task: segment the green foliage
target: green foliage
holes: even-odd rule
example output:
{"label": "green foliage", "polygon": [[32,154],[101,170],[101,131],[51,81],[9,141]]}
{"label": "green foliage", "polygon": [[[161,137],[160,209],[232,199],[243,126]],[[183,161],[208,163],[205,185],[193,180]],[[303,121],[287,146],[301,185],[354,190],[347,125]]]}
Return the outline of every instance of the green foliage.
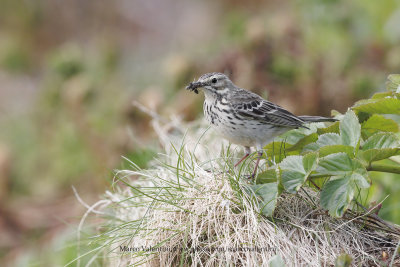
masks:
{"label": "green foliage", "polygon": [[153,150],[149,149],[138,149],[129,152],[126,157],[129,161],[135,162],[136,165],[140,168],[144,168],[148,167],[148,163],[153,159],[156,154]]}
{"label": "green foliage", "polygon": [[329,211],[332,216],[340,217],[348,207],[350,203],[353,199],[356,191],[360,188],[369,188],[369,183],[367,182],[368,174],[363,165],[356,159],[352,159],[345,153],[336,153],[327,156],[321,159],[316,171],[320,174],[329,176],[332,178],[323,186],[321,194],[321,206]]}
{"label": "green foliage", "polygon": [[399,130],[399,125],[394,121],[392,119],[386,118],[382,115],[374,114],[365,121],[363,122],[362,127],[363,131],[362,132],[364,138],[368,137],[375,133],[383,131],[388,132],[398,132]]}
{"label": "green foliage", "polygon": [[[291,193],[295,193],[303,186],[308,185],[307,180],[311,182],[321,193],[320,205],[335,217],[341,217],[354,201],[360,201],[359,197],[363,190],[369,188],[371,183],[370,172],[375,171],[393,173],[400,173],[400,165],[378,165],[373,162],[390,159],[389,158],[400,154],[399,124],[392,116],[400,115],[400,96],[397,91],[400,85],[400,75],[389,75],[388,92],[376,94],[370,99],[359,101],[343,115],[339,114],[335,115],[339,121],[325,127],[317,128],[310,126],[310,130],[294,130],[285,135],[281,141],[272,143],[265,147],[267,153],[278,165],[279,172],[268,171],[260,175],[258,182],[263,183],[274,178],[274,172],[278,182],[282,184],[284,189]],[[324,183],[321,188],[312,181],[317,178],[324,178]],[[274,201],[269,198],[270,204]]]}
{"label": "green foliage", "polygon": [[357,102],[354,108],[353,109],[358,113],[362,112],[370,114],[395,114],[400,115],[400,99],[393,97],[388,96],[384,98],[374,99],[365,100]]}
{"label": "green foliage", "polygon": [[400,92],[400,75],[397,74],[393,74],[388,76],[387,86],[387,90],[390,92],[395,92],[399,94]]}
{"label": "green foliage", "polygon": [[256,184],[251,186],[251,188],[257,197],[259,197],[261,201],[260,202],[261,209],[262,214],[268,217],[272,215],[276,205],[278,193],[278,185],[276,181],[272,183]]}
{"label": "green foliage", "polygon": [[281,162],[280,166],[281,170],[281,175],[282,183],[285,189],[289,192],[294,193],[299,190],[300,187],[304,184],[311,172],[315,169],[318,157],[317,153],[309,153],[304,156],[292,156],[285,158],[285,160]]}
{"label": "green foliage", "polygon": [[335,263],[335,267],[347,267],[351,266],[351,264],[353,260],[351,256],[347,254],[341,254],[341,255],[337,257]]}
{"label": "green foliage", "polygon": [[82,59],[81,51],[75,46],[68,45],[53,54],[50,62],[51,64],[51,68],[63,78],[67,79],[75,75],[80,73],[84,69],[84,65]]}
{"label": "green foliage", "polygon": [[18,72],[28,71],[30,64],[30,59],[28,54],[25,50],[23,46],[16,42],[11,42],[10,44],[6,44],[3,48],[0,44],[0,67],[4,67],[4,69],[8,70],[8,71],[17,73]]}

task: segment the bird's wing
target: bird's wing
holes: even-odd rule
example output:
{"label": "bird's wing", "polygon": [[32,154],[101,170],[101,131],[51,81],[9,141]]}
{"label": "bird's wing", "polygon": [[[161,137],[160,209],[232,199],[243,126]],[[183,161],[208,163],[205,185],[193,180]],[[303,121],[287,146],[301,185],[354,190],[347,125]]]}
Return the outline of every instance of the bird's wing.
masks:
{"label": "bird's wing", "polygon": [[237,114],[242,116],[251,120],[256,120],[268,124],[272,124],[277,126],[294,128],[303,127],[304,122],[305,121],[298,117],[281,107],[262,98],[256,94],[253,93],[246,90],[243,90],[232,98],[235,101],[231,101],[232,107]]}

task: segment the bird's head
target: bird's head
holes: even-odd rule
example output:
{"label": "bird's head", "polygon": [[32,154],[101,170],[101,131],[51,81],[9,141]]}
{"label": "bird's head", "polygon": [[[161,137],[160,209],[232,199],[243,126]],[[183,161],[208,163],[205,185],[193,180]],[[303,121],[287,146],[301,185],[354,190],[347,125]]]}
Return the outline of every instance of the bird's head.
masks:
{"label": "bird's head", "polygon": [[214,72],[212,73],[208,73],[201,76],[197,81],[193,82],[192,82],[185,88],[188,90],[194,91],[197,95],[199,87],[200,88],[204,88],[205,92],[210,92],[218,94],[222,94],[225,90],[228,90],[234,85],[226,75],[221,73]]}

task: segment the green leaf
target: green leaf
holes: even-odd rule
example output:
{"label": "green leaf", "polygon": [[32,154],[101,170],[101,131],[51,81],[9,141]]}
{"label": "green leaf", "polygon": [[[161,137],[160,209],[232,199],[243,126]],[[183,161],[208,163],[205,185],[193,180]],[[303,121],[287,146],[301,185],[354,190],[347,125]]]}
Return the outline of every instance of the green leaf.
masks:
{"label": "green leaf", "polygon": [[370,187],[370,184],[365,177],[361,174],[357,172],[353,172],[351,175],[351,181],[355,183],[353,184],[360,188],[365,188],[363,189]]}
{"label": "green leaf", "polygon": [[322,207],[328,210],[329,214],[334,217],[341,217],[347,209],[351,201],[353,200],[357,187],[364,188],[369,187],[369,183],[361,174],[357,173],[347,173],[338,176],[331,179],[326,183],[322,189],[320,202]]}
{"label": "green leaf", "polygon": [[368,175],[367,171],[358,159],[352,159],[345,153],[337,153],[326,156],[320,159],[318,167],[315,169],[318,174],[334,175],[324,186],[321,192],[321,206],[329,211],[332,216],[340,217],[348,207],[349,203],[353,199],[356,188],[366,188],[370,186],[367,179]]}
{"label": "green leaf", "polygon": [[393,92],[378,92],[380,93],[376,93],[370,98],[373,99],[379,99],[387,97],[392,97],[394,95]]}
{"label": "green leaf", "polygon": [[344,213],[354,196],[354,189],[350,186],[350,182],[349,175],[343,175],[330,180],[326,183],[322,189],[320,201],[322,208],[328,210],[330,215],[334,217],[341,217]]}
{"label": "green leaf", "polygon": [[361,133],[361,127],[359,123],[358,119],[354,112],[352,110],[348,110],[340,123],[340,135],[342,140],[341,144],[356,147],[359,141]]}
{"label": "green leaf", "polygon": [[287,191],[291,193],[295,193],[304,183],[311,172],[315,169],[318,157],[318,153],[310,153],[304,156],[290,156],[284,159],[279,165],[281,172],[281,180],[284,187]]}
{"label": "green leaf", "polygon": [[359,155],[359,158],[363,160],[368,164],[371,162],[386,159],[393,156],[400,155],[400,148],[384,148],[382,149],[369,149],[364,151],[360,151]]}
{"label": "green leaf", "polygon": [[377,133],[369,138],[362,147],[361,153],[359,153],[359,157],[364,160],[367,164],[374,161],[378,161],[384,159],[395,156],[400,154],[400,143],[399,139],[396,135],[388,133]]}
{"label": "green leaf", "polygon": [[368,175],[366,169],[358,159],[354,159],[350,158],[348,154],[344,153],[335,153],[322,158],[320,158],[318,166],[316,170],[319,174],[334,175],[344,175],[349,173],[356,172],[368,178]]}
{"label": "green leaf", "polygon": [[318,139],[318,135],[317,133],[313,133],[311,134],[306,136],[301,139],[291,147],[287,150],[290,151],[297,151],[295,150],[301,151],[303,148],[305,146],[316,141]]}
{"label": "green leaf", "polygon": [[274,256],[269,259],[268,263],[269,267],[284,267],[286,266],[282,258],[282,257],[278,254]]}
{"label": "green leaf", "polygon": [[287,191],[291,193],[295,193],[301,186],[305,181],[307,177],[303,165],[303,156],[295,155],[297,156],[290,156],[284,159],[279,165],[281,172],[281,177],[282,183],[284,187]]}
{"label": "green leaf", "polygon": [[396,148],[400,146],[400,141],[398,137],[394,134],[390,133],[376,133],[365,141],[365,142],[362,146],[362,150],[374,149],[387,148]]}
{"label": "green leaf", "polygon": [[295,130],[291,130],[281,135],[277,138],[276,139],[277,142],[282,141],[293,145],[306,136],[308,135],[298,129],[293,129]]}
{"label": "green leaf", "polygon": [[321,148],[320,147],[315,141],[315,143],[311,143],[307,145],[303,148],[302,152],[310,152],[317,151]]}
{"label": "green leaf", "polygon": [[303,166],[306,173],[307,174],[311,173],[316,168],[317,164],[318,157],[318,153],[309,153],[305,155],[304,154],[303,161]]}
{"label": "green leaf", "polygon": [[337,133],[341,132],[339,130],[339,126],[340,122],[338,121],[325,128],[319,128],[318,127],[317,132],[319,135],[327,133]]}
{"label": "green leaf", "polygon": [[321,147],[329,145],[338,145],[342,144],[340,135],[335,133],[325,133],[327,134],[320,135],[317,142],[316,142],[319,147]]}
{"label": "green leaf", "polygon": [[261,199],[260,203],[261,209],[261,213],[264,215],[268,217],[272,216],[276,205],[278,194],[278,186],[276,182],[272,183],[269,183],[252,185],[250,186],[254,193]]}
{"label": "green leaf", "polygon": [[334,133],[327,133],[319,136],[317,142],[306,145],[303,150],[306,152],[309,151],[316,151],[325,146],[336,145],[341,144],[341,138],[338,134]]}
{"label": "green leaf", "polygon": [[400,114],[400,99],[394,98],[384,98],[382,99],[372,99],[364,101],[360,101],[356,103],[355,107],[352,109],[358,112],[363,112],[371,114]]}
{"label": "green leaf", "polygon": [[341,175],[347,172],[353,171],[353,166],[352,159],[345,153],[335,153],[322,158],[321,158],[318,166],[316,171],[321,174],[334,175]]}
{"label": "green leaf", "polygon": [[393,91],[399,93],[400,93],[400,74],[392,74],[388,76],[388,80],[386,84],[386,87],[388,91]]}
{"label": "green leaf", "polygon": [[354,156],[354,149],[352,146],[338,145],[328,145],[330,146],[325,146],[320,149],[319,152],[320,157],[324,157],[331,154],[343,152],[347,154],[349,157],[353,158]]}
{"label": "green leaf", "polygon": [[324,123],[320,122],[316,122],[318,123],[312,123],[307,125],[308,129],[306,128],[293,129],[281,135],[275,139],[276,143],[281,141],[293,145],[297,143],[302,139],[312,134],[317,132],[318,127],[324,127]]}
{"label": "green leaf", "polygon": [[393,132],[398,132],[399,130],[399,126],[394,120],[386,118],[382,115],[374,114],[366,121],[362,123],[362,128],[363,136],[367,136],[368,137],[375,133],[380,132],[378,131]]}
{"label": "green leaf", "polygon": [[269,169],[265,171],[258,174],[256,178],[256,183],[259,184],[275,182],[277,181],[277,174],[276,169],[270,168]]}
{"label": "green leaf", "polygon": [[277,142],[272,142],[268,144],[264,147],[267,156],[270,160],[274,160],[277,163],[281,162],[286,156],[298,154],[298,151],[289,151],[289,150],[292,146],[293,145],[285,142],[279,141]]}

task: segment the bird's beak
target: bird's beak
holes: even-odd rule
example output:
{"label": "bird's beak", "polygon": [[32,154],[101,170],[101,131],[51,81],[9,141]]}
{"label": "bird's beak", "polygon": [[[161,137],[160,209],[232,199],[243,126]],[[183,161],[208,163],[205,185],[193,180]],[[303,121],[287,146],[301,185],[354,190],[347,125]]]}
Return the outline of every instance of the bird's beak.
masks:
{"label": "bird's beak", "polygon": [[189,90],[190,90],[196,93],[197,95],[198,93],[197,87],[198,88],[203,87],[205,84],[201,82],[191,82],[187,87],[186,85],[186,89]]}

